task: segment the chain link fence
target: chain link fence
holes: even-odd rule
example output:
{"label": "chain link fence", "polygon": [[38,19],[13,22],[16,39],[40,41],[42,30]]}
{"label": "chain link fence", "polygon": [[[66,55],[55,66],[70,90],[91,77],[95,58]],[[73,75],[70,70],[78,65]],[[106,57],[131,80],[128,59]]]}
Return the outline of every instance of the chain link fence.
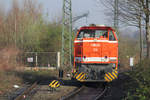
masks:
{"label": "chain link fence", "polygon": [[19,61],[22,61],[20,62],[28,67],[56,67],[56,68],[60,67],[60,52],[26,52],[20,55],[22,56],[19,57]]}

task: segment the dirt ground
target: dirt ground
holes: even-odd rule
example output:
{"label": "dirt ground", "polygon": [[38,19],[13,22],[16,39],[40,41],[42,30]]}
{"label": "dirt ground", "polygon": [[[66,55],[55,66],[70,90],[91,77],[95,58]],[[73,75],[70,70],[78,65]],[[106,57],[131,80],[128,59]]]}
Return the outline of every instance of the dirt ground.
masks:
{"label": "dirt ground", "polygon": [[76,88],[78,87],[72,86],[62,86],[54,91],[50,91],[50,90],[48,86],[49,85],[44,85],[42,86],[41,86],[37,93],[33,96],[32,100],[57,100],[61,98],[63,96],[64,96],[72,91]]}
{"label": "dirt ground", "polygon": [[103,99],[104,100],[126,100],[127,93],[128,91],[127,92],[127,87],[125,87],[126,85],[127,79],[128,81],[130,77],[123,73],[122,72],[119,76],[119,79],[115,80],[117,81],[114,81],[108,85],[110,86],[107,92],[107,93]]}

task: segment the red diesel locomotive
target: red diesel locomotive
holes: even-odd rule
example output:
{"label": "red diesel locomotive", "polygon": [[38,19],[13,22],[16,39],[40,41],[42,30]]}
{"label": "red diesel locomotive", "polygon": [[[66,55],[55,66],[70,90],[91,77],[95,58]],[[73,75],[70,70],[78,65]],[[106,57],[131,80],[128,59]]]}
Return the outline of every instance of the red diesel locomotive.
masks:
{"label": "red diesel locomotive", "polygon": [[110,27],[104,26],[98,26],[94,25],[96,26],[88,26],[82,27],[78,30],[77,35],[74,41],[74,63],[73,74],[77,73],[81,73],[81,72],[86,74],[86,78],[85,81],[105,81],[109,82],[115,79],[117,79],[118,75],[118,39],[117,34],[116,34],[114,29]]}

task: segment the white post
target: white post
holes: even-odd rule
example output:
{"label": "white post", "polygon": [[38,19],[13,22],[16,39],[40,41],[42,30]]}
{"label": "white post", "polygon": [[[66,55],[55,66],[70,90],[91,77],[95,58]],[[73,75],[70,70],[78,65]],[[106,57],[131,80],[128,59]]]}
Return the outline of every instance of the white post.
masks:
{"label": "white post", "polygon": [[133,71],[134,62],[134,58],[131,57],[130,60],[130,66]]}
{"label": "white post", "polygon": [[36,68],[38,66],[37,59],[37,51],[36,54]]}
{"label": "white post", "polygon": [[60,52],[57,52],[57,67],[59,70],[60,66]]}

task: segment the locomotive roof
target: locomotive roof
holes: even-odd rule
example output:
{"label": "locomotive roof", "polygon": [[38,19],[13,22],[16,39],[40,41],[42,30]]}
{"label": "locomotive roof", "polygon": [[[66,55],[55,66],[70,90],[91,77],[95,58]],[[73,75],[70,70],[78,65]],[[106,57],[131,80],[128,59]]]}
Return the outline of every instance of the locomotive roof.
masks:
{"label": "locomotive roof", "polygon": [[85,27],[81,27],[80,30],[87,29],[99,29],[106,30],[104,29],[109,30],[115,30],[111,27],[107,26],[83,26]]}

